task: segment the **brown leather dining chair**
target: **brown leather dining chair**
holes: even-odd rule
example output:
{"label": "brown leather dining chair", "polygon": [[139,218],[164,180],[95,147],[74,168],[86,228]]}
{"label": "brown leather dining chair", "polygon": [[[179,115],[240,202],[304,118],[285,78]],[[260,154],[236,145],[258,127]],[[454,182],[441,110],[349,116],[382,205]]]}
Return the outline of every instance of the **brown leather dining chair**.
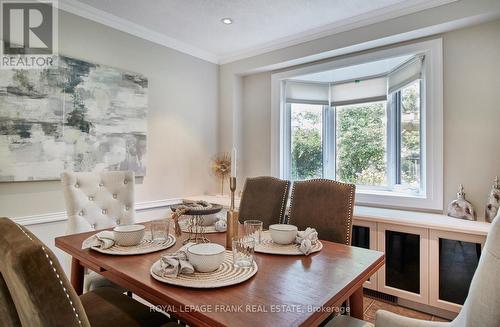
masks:
{"label": "brown leather dining chair", "polygon": [[289,223],[297,226],[299,230],[303,230],[308,227],[312,227],[317,230],[319,238],[325,240],[348,245],[351,245],[352,225],[352,217],[354,204],[355,190],[355,185],[338,182],[333,180],[323,179],[311,179],[313,180],[300,181],[294,182],[292,191]]}
{"label": "brown leather dining chair", "polygon": [[175,326],[179,325],[160,312],[151,312],[148,307],[132,299],[112,288],[104,287],[78,297],[65,275],[63,270],[53,252],[25,228],[6,218],[0,218],[0,306],[0,326],[31,326],[35,327],[70,326]]}
{"label": "brown leather dining chair", "polygon": [[262,177],[248,178],[246,179],[239,208],[239,219],[242,224],[246,220],[261,220],[263,223],[263,228],[268,228],[269,225],[283,222],[290,185],[289,181],[267,176],[260,176]]}

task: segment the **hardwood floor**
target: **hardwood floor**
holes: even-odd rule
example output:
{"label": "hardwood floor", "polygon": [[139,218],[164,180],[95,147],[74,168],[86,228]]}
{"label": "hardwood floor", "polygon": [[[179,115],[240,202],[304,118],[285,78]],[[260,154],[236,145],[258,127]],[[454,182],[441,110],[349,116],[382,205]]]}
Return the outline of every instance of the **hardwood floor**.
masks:
{"label": "hardwood floor", "polygon": [[392,303],[382,301],[365,295],[364,298],[364,320],[369,322],[374,323],[375,319],[376,311],[381,309],[399,314],[403,316],[424,320],[435,321],[440,321],[444,322],[449,321],[439,317],[418,311],[402,307]]}

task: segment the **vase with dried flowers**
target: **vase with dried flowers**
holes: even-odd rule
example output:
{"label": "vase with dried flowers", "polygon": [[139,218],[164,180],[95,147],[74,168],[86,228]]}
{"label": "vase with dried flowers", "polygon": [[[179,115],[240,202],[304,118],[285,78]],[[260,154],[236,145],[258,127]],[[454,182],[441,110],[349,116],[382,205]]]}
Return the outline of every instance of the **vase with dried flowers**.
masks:
{"label": "vase with dried flowers", "polygon": [[224,153],[217,154],[213,159],[212,162],[212,172],[215,176],[221,180],[221,195],[224,195],[224,186],[225,178],[226,180],[231,172],[231,159],[229,153],[224,152]]}

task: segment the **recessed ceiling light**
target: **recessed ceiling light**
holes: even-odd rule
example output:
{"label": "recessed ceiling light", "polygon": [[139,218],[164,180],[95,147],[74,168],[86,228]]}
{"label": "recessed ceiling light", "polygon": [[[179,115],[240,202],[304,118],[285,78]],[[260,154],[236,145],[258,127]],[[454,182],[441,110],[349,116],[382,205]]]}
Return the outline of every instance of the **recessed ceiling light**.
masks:
{"label": "recessed ceiling light", "polygon": [[233,23],[233,20],[230,18],[222,18],[221,21],[223,24],[229,25]]}

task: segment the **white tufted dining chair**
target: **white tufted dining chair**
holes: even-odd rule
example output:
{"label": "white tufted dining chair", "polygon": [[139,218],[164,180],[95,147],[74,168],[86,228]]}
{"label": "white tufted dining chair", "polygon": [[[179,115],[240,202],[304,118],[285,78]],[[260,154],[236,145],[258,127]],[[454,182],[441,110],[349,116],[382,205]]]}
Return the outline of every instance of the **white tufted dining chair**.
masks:
{"label": "white tufted dining chair", "polygon": [[[113,227],[119,225],[133,224],[135,220],[134,197],[134,172],[128,171],[107,171],[94,173],[84,172],[64,172],[61,176],[68,220],[67,229],[66,234],[72,234]],[[102,286],[109,286],[110,282],[96,273],[91,273],[86,276],[84,286],[85,292]]]}

